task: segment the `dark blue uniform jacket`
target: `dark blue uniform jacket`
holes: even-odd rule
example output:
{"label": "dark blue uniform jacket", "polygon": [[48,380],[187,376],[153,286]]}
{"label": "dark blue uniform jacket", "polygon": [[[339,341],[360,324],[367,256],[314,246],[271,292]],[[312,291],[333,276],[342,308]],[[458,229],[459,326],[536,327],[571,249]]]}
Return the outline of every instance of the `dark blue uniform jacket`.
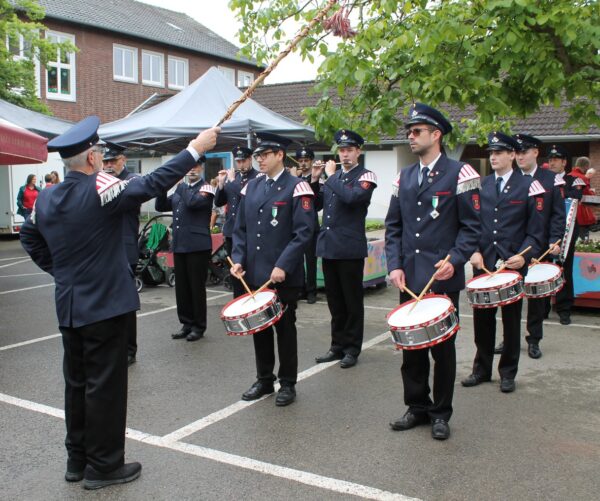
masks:
{"label": "dark blue uniform jacket", "polygon": [[240,172],[237,173],[234,180],[230,182],[226,180],[223,189],[217,188],[214,203],[218,207],[228,204],[226,215],[226,219],[223,228],[223,236],[231,238],[233,233],[236,215],[238,213],[241,196],[240,193],[244,185],[259,174],[255,169],[251,169],[244,178]]}

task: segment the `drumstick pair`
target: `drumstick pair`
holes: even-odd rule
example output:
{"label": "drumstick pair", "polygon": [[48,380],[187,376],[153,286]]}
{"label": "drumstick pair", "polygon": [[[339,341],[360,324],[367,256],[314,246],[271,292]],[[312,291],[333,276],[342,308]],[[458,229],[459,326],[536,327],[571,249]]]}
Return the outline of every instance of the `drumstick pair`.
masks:
{"label": "drumstick pair", "polygon": [[[496,270],[497,271],[491,272],[484,267],[482,267],[486,273],[490,274],[490,278],[495,275],[504,270],[507,266],[505,262]],[[531,249],[531,246],[529,246],[515,256],[521,256],[521,257]]]}
{"label": "drumstick pair", "polygon": [[[271,280],[270,279],[266,282],[258,289],[254,292],[252,292],[247,284],[241,275],[236,274],[235,276],[239,279],[247,292],[251,296],[250,298],[254,299],[257,294],[261,292],[271,284]],[[229,256],[227,256],[228,263],[229,263],[232,268],[234,264],[233,262]]]}
{"label": "drumstick pair", "polygon": [[415,300],[415,302],[409,311],[410,314],[421,300],[426,291],[430,288],[432,284],[435,280],[435,276],[438,271],[448,262],[451,257],[449,253],[442,262],[439,268],[434,273],[429,281],[422,290],[418,297],[413,293],[405,287],[405,288],[409,293]]}

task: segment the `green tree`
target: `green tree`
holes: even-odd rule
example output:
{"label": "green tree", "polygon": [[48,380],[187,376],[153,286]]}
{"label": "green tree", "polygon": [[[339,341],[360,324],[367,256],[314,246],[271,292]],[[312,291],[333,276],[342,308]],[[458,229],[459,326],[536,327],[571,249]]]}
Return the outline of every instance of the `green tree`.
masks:
{"label": "green tree", "polygon": [[35,59],[39,60],[42,66],[49,60],[56,58],[58,49],[66,53],[76,51],[75,46],[69,42],[58,44],[53,43],[43,38],[45,27],[41,22],[45,14],[43,9],[36,0],[0,0],[0,98],[20,106],[37,111],[48,113],[48,108],[36,97],[36,82],[34,73]]}
{"label": "green tree", "polygon": [[[330,138],[333,131],[341,126],[355,127],[373,141],[382,135],[395,135],[411,102],[421,101],[443,109],[468,110],[469,119],[462,119],[453,140],[476,136],[482,139],[487,131],[516,118],[524,117],[536,111],[543,105],[567,105],[571,123],[584,132],[592,124],[600,125],[600,6],[598,0],[351,0],[338,2],[350,8],[352,25],[357,32],[353,38],[341,39],[332,50],[323,38],[328,34],[321,25],[301,43],[299,49],[303,57],[311,59],[317,52],[325,58],[319,68],[315,91],[320,96],[316,106],[303,112],[321,137]],[[244,54],[265,63],[281,50],[290,36],[284,29],[292,20],[307,23],[326,0],[231,0],[229,4],[243,24],[239,34]]]}

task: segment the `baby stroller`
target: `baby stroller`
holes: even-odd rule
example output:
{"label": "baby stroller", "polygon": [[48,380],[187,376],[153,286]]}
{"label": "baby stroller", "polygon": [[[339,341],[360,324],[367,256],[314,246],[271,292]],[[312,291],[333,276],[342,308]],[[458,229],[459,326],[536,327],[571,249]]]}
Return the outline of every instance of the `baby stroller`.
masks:
{"label": "baby stroller", "polygon": [[226,288],[231,291],[232,285],[231,276],[229,270],[229,266],[227,262],[227,253],[225,248],[223,234],[221,233],[214,233],[210,236],[212,237],[212,253],[209,262],[207,280],[207,284],[216,285],[222,284]]}
{"label": "baby stroller", "polygon": [[151,286],[159,285],[166,282],[170,287],[174,287],[175,283],[175,277],[173,259],[173,254],[169,251],[170,247],[171,234],[169,229],[165,223],[171,224],[172,220],[172,215],[163,215],[161,214],[153,217],[145,224],[139,235],[138,241],[139,257],[136,269],[135,278],[137,291],[139,292],[143,289],[144,285]]}

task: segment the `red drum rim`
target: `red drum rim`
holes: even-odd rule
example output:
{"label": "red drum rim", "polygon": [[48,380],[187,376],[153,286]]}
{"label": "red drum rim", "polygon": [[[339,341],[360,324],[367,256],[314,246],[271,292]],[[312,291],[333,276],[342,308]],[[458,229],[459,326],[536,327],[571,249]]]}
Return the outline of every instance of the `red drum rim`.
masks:
{"label": "red drum rim", "polygon": [[257,328],[242,332],[232,332],[226,331],[227,336],[234,336],[236,337],[253,335],[275,324],[283,315],[285,311],[283,307],[279,314],[269,321],[269,322],[262,326]]}
{"label": "red drum rim", "polygon": [[451,331],[440,337],[434,340],[419,344],[409,346],[405,346],[394,342],[397,351],[404,350],[417,350],[431,347],[441,343],[447,340],[454,335],[460,330],[460,326],[458,322],[457,324]]}
{"label": "red drum rim", "polygon": [[224,316],[224,311],[231,305],[242,300],[242,299],[251,297],[251,294],[247,293],[241,296],[235,298],[231,300],[222,308],[220,316],[221,320],[237,320],[245,318],[250,315],[263,311],[272,305],[277,297],[277,293],[275,290],[267,288],[260,292],[270,292],[274,293],[274,298],[270,301],[266,303],[262,306],[254,310],[248,312],[241,315],[229,316]]}
{"label": "red drum rim", "polygon": [[539,265],[550,266],[554,267],[558,270],[558,274],[552,278],[544,280],[527,282],[527,275],[523,280],[524,285],[530,285],[545,284],[550,283],[554,281],[559,278],[563,273],[563,268],[555,264],[551,263],[537,263],[530,266],[529,269]]}
{"label": "red drum rim", "polygon": [[486,274],[479,275],[470,279],[466,284],[466,288],[470,291],[487,291],[498,290],[502,288],[509,287],[515,285],[520,282],[524,278],[518,272],[514,271],[502,271],[496,274],[498,275],[507,274],[511,274],[511,275],[516,273],[517,277],[512,281],[501,284],[495,286],[487,287],[473,287],[469,288],[469,284],[475,280],[482,278]]}
{"label": "red drum rim", "polygon": [[399,305],[386,315],[386,320],[388,320],[388,326],[391,331],[400,331],[413,330],[419,328],[430,326],[440,321],[448,316],[456,310],[451,300],[446,295],[440,294],[431,294],[424,295],[422,299],[438,297],[444,298],[450,301],[450,307],[440,315],[426,322],[414,325],[404,326],[400,328],[389,324],[389,318],[400,309],[416,302],[415,298]]}

